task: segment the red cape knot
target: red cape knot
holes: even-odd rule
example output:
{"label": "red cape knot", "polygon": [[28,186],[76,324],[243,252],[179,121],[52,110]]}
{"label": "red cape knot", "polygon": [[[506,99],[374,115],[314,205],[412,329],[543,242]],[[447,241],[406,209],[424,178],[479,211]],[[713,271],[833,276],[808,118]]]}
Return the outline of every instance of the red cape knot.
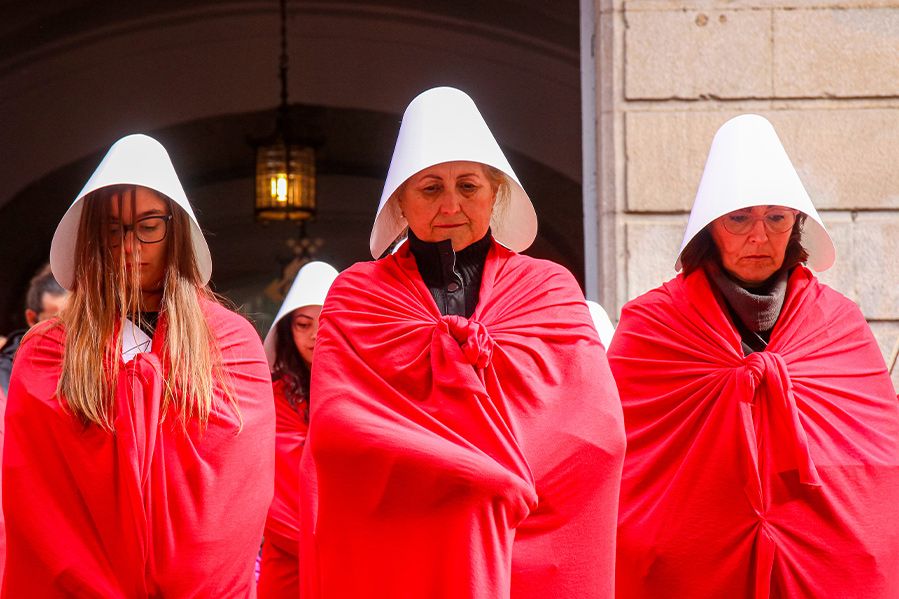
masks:
{"label": "red cape knot", "polygon": [[446,330],[459,344],[467,361],[478,369],[486,368],[490,363],[494,347],[494,342],[486,328],[482,323],[456,315],[447,315],[442,317],[441,321]]}

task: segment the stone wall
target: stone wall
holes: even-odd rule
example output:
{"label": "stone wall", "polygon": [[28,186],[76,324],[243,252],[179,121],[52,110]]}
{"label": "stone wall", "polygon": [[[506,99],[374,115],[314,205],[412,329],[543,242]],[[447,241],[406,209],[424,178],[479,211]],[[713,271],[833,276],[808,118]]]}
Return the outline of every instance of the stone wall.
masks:
{"label": "stone wall", "polygon": [[[600,219],[600,253],[615,260],[617,267],[603,269],[599,292],[613,318],[623,303],[675,275],[673,265],[714,131],[730,117],[747,112],[762,114],[771,120],[836,243],[837,264],[819,277],[858,303],[869,322],[888,362],[899,345],[899,0],[836,1],[829,0],[596,0],[597,138]],[[892,377],[899,389],[899,364]]]}

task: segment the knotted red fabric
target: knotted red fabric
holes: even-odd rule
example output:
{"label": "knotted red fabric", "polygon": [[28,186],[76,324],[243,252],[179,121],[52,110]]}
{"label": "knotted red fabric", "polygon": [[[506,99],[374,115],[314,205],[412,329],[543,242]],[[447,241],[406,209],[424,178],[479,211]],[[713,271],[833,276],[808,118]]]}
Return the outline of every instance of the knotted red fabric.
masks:
{"label": "knotted red fabric", "polygon": [[208,301],[202,308],[222,355],[224,372],[239,404],[240,418],[225,404],[220,383],[216,386],[214,405],[204,432],[192,421],[185,432],[174,413],[161,420],[160,408],[165,381],[160,356],[166,331],[164,314],[160,316],[151,352],[140,354],[120,368],[112,434],[94,425],[85,426],[73,417],[55,393],[60,374],[65,333],[55,321],[37,326],[24,340],[15,362],[7,408],[7,432],[3,468],[3,498],[8,530],[8,564],[3,586],[4,597],[95,597],[99,598],[194,597],[255,597],[254,566],[273,489],[274,465],[274,412],[269,369],[257,334],[244,318]]}
{"label": "knotted red fabric", "polygon": [[785,302],[766,351],[743,356],[738,333],[717,300],[702,269],[678,277],[626,305],[608,355],[623,402],[628,444],[622,483],[618,546],[618,597],[830,597],[899,598],[899,404],[875,340],[857,307],[800,266],[790,276]]}
{"label": "knotted red fabric", "polygon": [[259,599],[290,597],[295,598],[299,596],[299,499],[300,489],[299,466],[308,427],[302,415],[305,406],[292,406],[287,398],[284,382],[279,380],[273,383],[276,417],[275,493],[265,525],[261,570],[258,589]]}
{"label": "knotted red fabric", "polygon": [[358,264],[340,275],[330,290],[322,315],[312,379],[312,414],[307,447],[302,459],[301,540],[301,577],[304,598],[388,597],[392,598],[611,597],[613,593],[615,517],[624,444],[620,405],[602,347],[577,284],[567,271],[552,263],[520,256],[494,243],[486,260],[477,308],[471,317],[441,316],[406,246],[381,261]]}

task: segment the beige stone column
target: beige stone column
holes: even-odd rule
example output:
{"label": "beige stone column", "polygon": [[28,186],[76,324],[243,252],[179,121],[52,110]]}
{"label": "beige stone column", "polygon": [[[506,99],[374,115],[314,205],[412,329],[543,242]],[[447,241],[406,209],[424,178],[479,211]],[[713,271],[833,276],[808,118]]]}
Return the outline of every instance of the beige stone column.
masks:
{"label": "beige stone column", "polygon": [[[675,256],[714,132],[728,117],[747,112],[762,114],[772,121],[837,246],[837,264],[820,278],[858,303],[889,361],[899,339],[899,2],[895,0],[730,0],[595,0],[597,206],[600,232],[598,255],[600,295],[614,320],[623,303],[673,277]],[[892,377],[899,388],[898,365]]]}

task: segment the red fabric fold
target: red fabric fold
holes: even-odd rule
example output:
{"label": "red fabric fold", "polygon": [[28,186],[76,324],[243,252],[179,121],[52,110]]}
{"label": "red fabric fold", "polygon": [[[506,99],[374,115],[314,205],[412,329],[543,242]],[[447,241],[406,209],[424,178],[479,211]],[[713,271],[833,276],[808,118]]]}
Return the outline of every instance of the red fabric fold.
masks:
{"label": "red fabric fold", "polygon": [[8,527],[8,563],[3,589],[5,597],[255,597],[253,572],[265,516],[272,494],[274,450],[274,413],[267,364],[258,336],[246,320],[212,302],[203,302],[204,313],[221,350],[225,375],[233,388],[240,407],[240,420],[225,403],[220,384],[207,428],[201,433],[193,422],[184,431],[173,413],[161,421],[160,410],[165,382],[159,356],[166,329],[162,316],[150,351],[121,366],[118,382],[113,434],[76,421],[55,395],[64,344],[62,326],[42,325],[27,337],[16,358],[9,396],[3,470],[3,499]]}
{"label": "red fabric fold", "polygon": [[481,322],[471,321],[461,316],[455,315],[441,316],[441,328],[445,327],[445,329],[459,344],[466,361],[473,366],[482,370],[488,366],[492,357],[494,343],[487,329]]}
{"label": "red fabric fold", "polygon": [[622,397],[628,444],[621,495],[617,568],[619,597],[848,597],[885,598],[899,596],[899,405],[876,342],[855,304],[819,282],[808,270],[799,266],[790,277],[786,300],[766,351],[743,357],[738,335],[701,270],[680,276],[626,305],[608,355]]}
{"label": "red fabric fold", "polygon": [[287,398],[283,381],[274,381],[273,388],[275,400],[276,422],[275,493],[266,521],[258,593],[259,599],[299,596],[299,507],[300,483],[299,466],[308,427],[302,416],[303,405],[292,407]]}
{"label": "red fabric fold", "polygon": [[[779,419],[783,428],[789,432],[783,442],[789,447],[788,452],[794,456],[795,466],[799,473],[800,481],[805,484],[820,485],[821,481],[811,455],[805,430],[800,421],[799,413],[792,387],[792,382],[785,361],[781,355],[770,351],[752,353],[744,359],[748,377],[746,387],[747,395],[743,402],[751,405],[758,388],[763,385],[771,413],[771,417]],[[753,456],[753,464],[758,471],[758,457],[755,447],[756,442],[752,420],[744,419],[747,447]],[[770,443],[778,443],[778,439],[770,439]]]}
{"label": "red fabric fold", "polygon": [[302,458],[301,571],[304,597],[418,597],[462,599],[468,597],[610,597],[613,591],[615,518],[623,447],[622,421],[616,389],[582,295],[570,273],[555,264],[520,256],[494,244],[485,263],[479,303],[471,318],[440,315],[407,248],[377,262],[357,264],[336,279],[322,313],[312,385],[312,414],[307,448]]}
{"label": "red fabric fold", "polygon": [[[5,522],[2,511],[0,509],[0,590],[2,590],[2,581],[4,576],[6,556],[6,537]],[[0,457],[3,452],[5,421],[6,397],[2,389],[0,389]],[[2,468],[0,468],[0,502],[2,502]]]}

